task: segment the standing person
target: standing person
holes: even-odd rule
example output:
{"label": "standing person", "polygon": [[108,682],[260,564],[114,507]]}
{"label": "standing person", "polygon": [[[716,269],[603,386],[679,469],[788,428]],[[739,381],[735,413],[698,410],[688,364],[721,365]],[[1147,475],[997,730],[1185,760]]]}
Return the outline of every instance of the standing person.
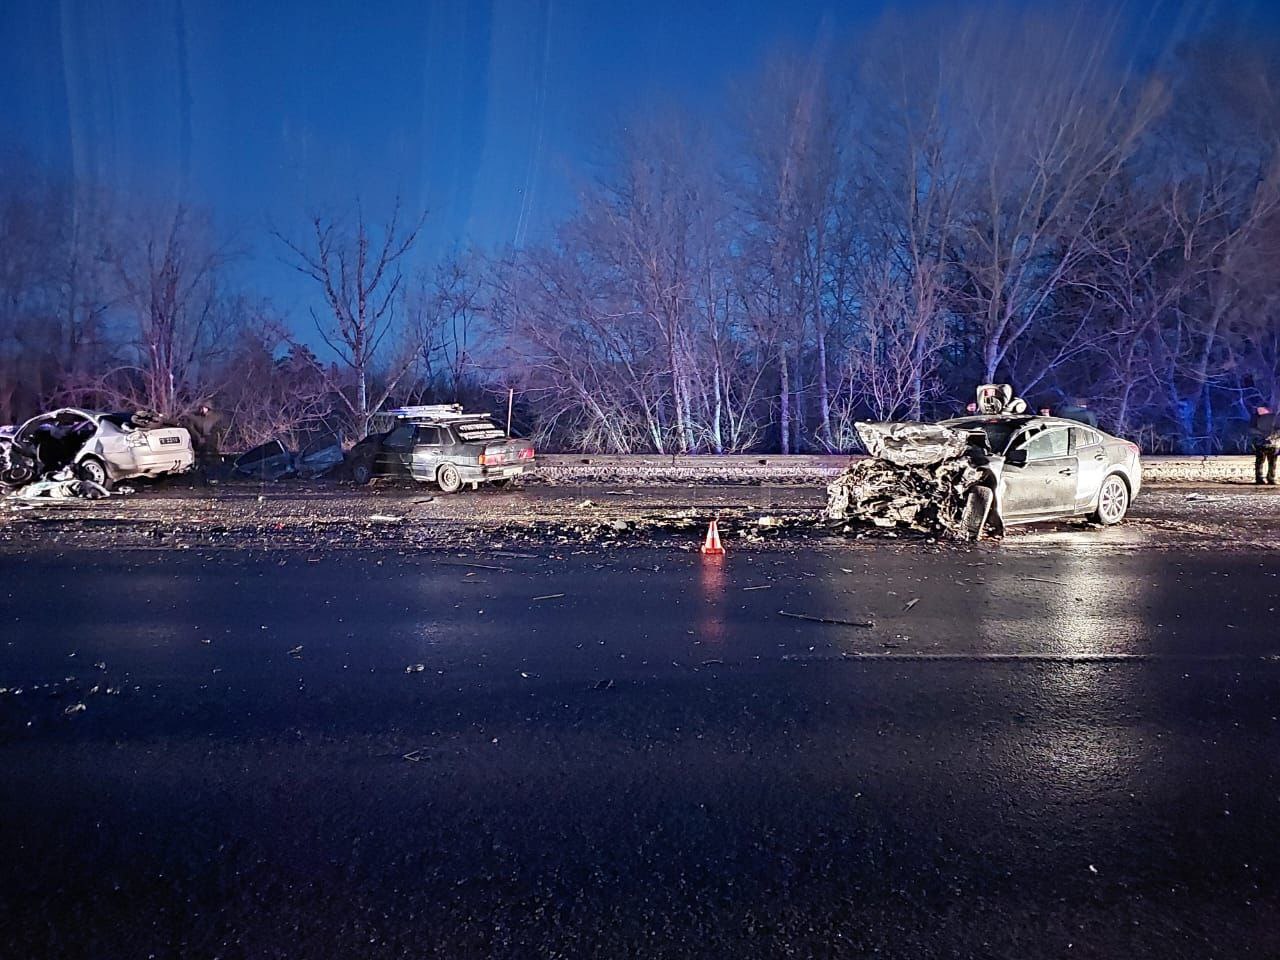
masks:
{"label": "standing person", "polygon": [[202,481],[207,484],[210,475],[220,463],[220,445],[224,428],[219,414],[212,410],[209,404],[202,402],[183,424],[191,435],[193,451],[196,459],[196,467]]}
{"label": "standing person", "polygon": [[1268,406],[1257,406],[1252,414],[1250,424],[1250,437],[1255,455],[1255,484],[1263,484],[1276,485],[1276,469],[1278,453],[1280,453],[1280,432],[1277,428],[1275,415]]}
{"label": "standing person", "polygon": [[1093,428],[1098,428],[1098,420],[1096,414],[1088,408],[1087,400],[1076,396],[1072,401],[1059,409],[1058,416],[1067,419],[1075,420]]}

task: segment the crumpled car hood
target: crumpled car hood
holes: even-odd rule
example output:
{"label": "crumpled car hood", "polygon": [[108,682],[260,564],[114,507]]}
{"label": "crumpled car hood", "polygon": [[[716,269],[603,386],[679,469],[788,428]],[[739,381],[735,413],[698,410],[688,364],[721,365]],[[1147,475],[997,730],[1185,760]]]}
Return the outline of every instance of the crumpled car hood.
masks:
{"label": "crumpled car hood", "polygon": [[883,423],[875,422],[859,422],[855,426],[858,435],[870,456],[900,466],[928,466],[961,456],[969,446],[968,435],[963,431],[937,425],[914,422]]}

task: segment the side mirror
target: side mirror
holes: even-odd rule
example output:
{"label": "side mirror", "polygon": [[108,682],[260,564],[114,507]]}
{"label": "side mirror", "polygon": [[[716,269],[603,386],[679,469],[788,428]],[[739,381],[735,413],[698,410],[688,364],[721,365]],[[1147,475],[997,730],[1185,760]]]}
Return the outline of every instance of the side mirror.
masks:
{"label": "side mirror", "polygon": [[1007,453],[1005,458],[1006,464],[1011,466],[1022,467],[1027,464],[1027,451],[1024,448],[1011,451]]}

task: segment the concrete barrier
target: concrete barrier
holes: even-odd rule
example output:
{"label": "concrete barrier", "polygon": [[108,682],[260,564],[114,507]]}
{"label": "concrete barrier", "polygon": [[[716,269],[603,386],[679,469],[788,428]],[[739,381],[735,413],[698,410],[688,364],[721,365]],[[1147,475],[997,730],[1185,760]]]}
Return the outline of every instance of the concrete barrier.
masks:
{"label": "concrete barrier", "polygon": [[[539,454],[537,473],[542,479],[555,483],[649,483],[672,484],[710,483],[825,483],[838,474],[856,457],[840,455],[655,455]],[[1143,461],[1144,481],[1150,483],[1218,482],[1252,480],[1254,459],[1250,456],[1181,457],[1172,456],[1144,456]]]}

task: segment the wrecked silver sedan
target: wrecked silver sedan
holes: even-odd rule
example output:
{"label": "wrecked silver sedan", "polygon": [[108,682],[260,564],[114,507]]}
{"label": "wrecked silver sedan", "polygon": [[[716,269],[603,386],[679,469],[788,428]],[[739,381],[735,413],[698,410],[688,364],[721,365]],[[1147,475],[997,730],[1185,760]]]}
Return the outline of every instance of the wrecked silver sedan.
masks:
{"label": "wrecked silver sedan", "polygon": [[35,416],[0,440],[0,484],[15,488],[66,470],[102,488],[120,480],[182,473],[191,469],[194,457],[188,430],[167,424],[146,413],[101,413],[72,408],[63,408]]}
{"label": "wrecked silver sedan", "polygon": [[1086,516],[1105,526],[1121,522],[1142,485],[1139,447],[1077,422],[1053,417],[1001,414],[953,419],[935,425],[858,423],[858,432],[871,458],[853,465],[829,486],[828,518],[839,521],[857,521],[977,538],[985,531],[1023,523]]}

